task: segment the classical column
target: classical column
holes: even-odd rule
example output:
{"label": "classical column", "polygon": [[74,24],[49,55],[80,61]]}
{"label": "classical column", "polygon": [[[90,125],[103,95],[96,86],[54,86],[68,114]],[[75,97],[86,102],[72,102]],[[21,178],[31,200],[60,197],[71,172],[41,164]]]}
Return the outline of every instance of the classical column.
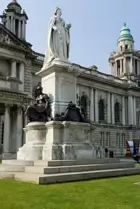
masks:
{"label": "classical column", "polygon": [[95,106],[94,104],[95,108],[95,121],[97,124],[99,119],[98,116],[99,112],[98,107],[98,90],[96,88],[95,93]]}
{"label": "classical column", "polygon": [[16,140],[17,150],[22,146],[22,140],[23,126],[23,119],[22,108],[20,107],[18,107],[17,114],[16,126],[17,128],[16,134],[17,136]]}
{"label": "classical column", "polygon": [[16,78],[17,71],[16,66],[16,61],[14,60],[12,60],[11,67],[11,77]]}
{"label": "classical column", "polygon": [[122,124],[125,125],[125,97],[122,97]]}
{"label": "classical column", "polygon": [[20,83],[20,91],[24,91],[24,73],[25,67],[23,62],[21,62],[19,68],[19,78],[22,83],[21,85]]}
{"label": "classical column", "polygon": [[22,21],[22,39],[25,39],[26,35],[26,25],[25,21]]}
{"label": "classical column", "polygon": [[12,27],[12,31],[15,35],[15,18],[13,18]]}
{"label": "classical column", "polygon": [[5,116],[4,121],[4,136],[3,149],[3,153],[9,153],[10,151],[10,107],[11,106],[7,105],[5,107],[5,114],[4,118]]}
{"label": "classical column", "polygon": [[131,95],[128,97],[128,119],[129,125],[133,125],[133,99]]}
{"label": "classical column", "polygon": [[10,18],[11,17],[7,16],[6,21],[6,28],[10,30],[11,29],[10,26]]}
{"label": "classical column", "polygon": [[115,122],[114,108],[114,94],[112,94],[111,97],[111,108],[112,112],[111,110],[112,114],[112,124],[116,123]]}
{"label": "classical column", "polygon": [[122,73],[122,67],[123,61],[124,60],[120,59],[120,76]]}
{"label": "classical column", "polygon": [[93,121],[94,121],[94,91],[92,87],[91,89],[90,102],[90,120]]}
{"label": "classical column", "polygon": [[124,57],[123,66],[123,72],[126,73],[126,57]]}
{"label": "classical column", "polygon": [[21,38],[21,21],[19,19],[18,32],[18,38]]}
{"label": "classical column", "polygon": [[133,125],[136,126],[136,99],[137,98],[133,97]]}
{"label": "classical column", "polygon": [[110,102],[110,92],[108,92],[107,95],[107,121],[110,125],[111,121],[111,116],[110,111],[111,113]]}

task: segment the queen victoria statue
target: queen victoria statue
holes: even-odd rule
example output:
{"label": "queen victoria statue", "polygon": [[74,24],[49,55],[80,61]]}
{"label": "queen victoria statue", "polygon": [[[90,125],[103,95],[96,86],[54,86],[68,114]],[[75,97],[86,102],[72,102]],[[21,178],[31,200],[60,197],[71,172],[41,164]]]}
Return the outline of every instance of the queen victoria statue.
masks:
{"label": "queen victoria statue", "polygon": [[53,16],[50,21],[48,35],[47,49],[46,56],[44,62],[44,67],[47,65],[51,64],[51,63],[54,59],[58,59],[62,61],[67,61],[69,57],[70,45],[70,32],[71,24],[69,24],[65,25],[65,23],[61,16],[62,14],[61,9],[59,8],[57,8]]}

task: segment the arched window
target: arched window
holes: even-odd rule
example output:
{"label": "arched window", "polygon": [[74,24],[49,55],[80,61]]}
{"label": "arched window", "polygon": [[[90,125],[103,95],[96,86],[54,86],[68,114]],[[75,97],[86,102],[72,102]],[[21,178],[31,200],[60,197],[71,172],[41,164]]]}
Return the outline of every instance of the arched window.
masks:
{"label": "arched window", "polygon": [[105,110],[104,107],[104,102],[102,98],[99,102],[99,121],[104,121]]}
{"label": "arched window", "polygon": [[114,107],[115,111],[115,120],[116,124],[118,122],[120,122],[120,105],[117,101],[115,104],[115,109]]}

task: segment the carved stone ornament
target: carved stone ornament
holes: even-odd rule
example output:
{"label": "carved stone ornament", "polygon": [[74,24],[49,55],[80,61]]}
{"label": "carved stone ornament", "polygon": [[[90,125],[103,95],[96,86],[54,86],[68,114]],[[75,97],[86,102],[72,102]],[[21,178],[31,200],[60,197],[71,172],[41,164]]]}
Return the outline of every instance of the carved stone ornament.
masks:
{"label": "carved stone ornament", "polygon": [[51,120],[52,120],[51,111],[49,96],[48,95],[43,93],[42,91],[43,89],[40,82],[39,82],[36,88],[35,93],[35,98],[36,102],[32,105],[30,105],[28,106],[25,114],[26,114],[30,122],[47,122]]}
{"label": "carved stone ornament", "polygon": [[2,33],[0,35],[0,42],[8,44],[13,44],[13,43],[9,37],[8,33],[7,35],[6,35]]}

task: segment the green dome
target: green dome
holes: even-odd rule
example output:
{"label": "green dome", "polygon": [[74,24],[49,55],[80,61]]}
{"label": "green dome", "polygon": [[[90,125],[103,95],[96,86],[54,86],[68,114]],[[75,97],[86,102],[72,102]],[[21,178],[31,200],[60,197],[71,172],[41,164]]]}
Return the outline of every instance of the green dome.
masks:
{"label": "green dome", "polygon": [[120,32],[120,36],[118,40],[118,42],[128,40],[129,41],[133,41],[134,42],[133,36],[131,34],[130,30],[126,25],[126,23],[124,23],[124,27],[122,28]]}

